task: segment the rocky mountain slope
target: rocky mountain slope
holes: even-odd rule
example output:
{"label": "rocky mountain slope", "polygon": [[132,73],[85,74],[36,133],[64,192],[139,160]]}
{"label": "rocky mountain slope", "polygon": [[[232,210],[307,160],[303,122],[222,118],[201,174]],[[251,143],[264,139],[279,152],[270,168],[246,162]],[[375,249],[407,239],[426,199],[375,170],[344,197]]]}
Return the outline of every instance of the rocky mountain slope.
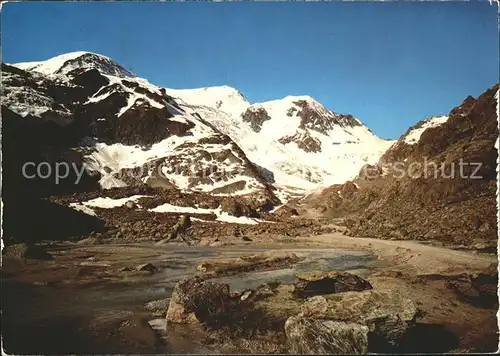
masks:
{"label": "rocky mountain slope", "polygon": [[[87,52],[76,52],[59,56],[46,61],[22,63],[5,66],[4,85],[4,106],[24,117],[28,115],[65,124],[78,121],[82,140],[87,136],[94,140],[74,143],[92,147],[93,152],[86,154],[91,167],[102,175],[101,184],[104,188],[123,186],[124,182],[114,176],[123,169],[135,168],[164,156],[185,156],[185,152],[171,153],[187,142],[194,142],[202,137],[226,135],[240,148],[252,163],[244,161],[243,165],[254,165],[267,182],[279,188],[288,187],[308,190],[326,184],[342,182],[354,175],[362,164],[375,162],[391,143],[377,137],[358,120],[350,115],[342,115],[329,111],[311,97],[289,97],[264,103],[251,105],[237,90],[226,86],[187,90],[179,90],[160,88],[133,74],[107,57]],[[185,183],[186,178],[168,177],[177,188],[197,190],[196,183]],[[257,178],[252,175],[254,186],[244,192],[261,187]],[[196,151],[208,152],[201,146],[196,146]],[[232,155],[236,156],[235,148],[228,147]],[[199,188],[206,192],[211,187]],[[210,163],[212,157],[204,156]]]}
{"label": "rocky mountain slope", "polygon": [[[257,219],[259,211],[268,211],[293,196],[332,182],[341,182],[354,175],[364,163],[374,163],[390,143],[377,137],[352,116],[333,113],[310,97],[293,97],[252,105],[235,88],[217,87],[187,90],[177,90],[158,87],[135,75],[108,57],[88,52],[75,52],[58,56],[46,61],[11,64],[2,64],[2,82],[3,152],[16,152],[4,156],[4,199],[7,217],[20,215],[24,205],[38,206],[38,198],[77,194],[71,203],[85,203],[78,195],[114,188],[129,192],[149,188],[183,193],[183,198],[194,192],[216,197],[221,210],[237,216],[248,214]],[[173,203],[164,198],[154,200],[160,205]],[[37,224],[33,224],[32,233],[37,234]],[[191,199],[186,199],[181,205],[186,206]],[[88,215],[89,210],[77,209]]]}
{"label": "rocky mountain slope", "polygon": [[496,203],[498,150],[498,84],[486,91],[477,98],[467,97],[462,104],[451,110],[447,116],[430,118],[422,121],[411,128],[381,156],[378,164],[364,166],[355,180],[341,185],[336,185],[304,199],[302,203],[309,207],[314,207],[331,217],[345,217],[351,235],[401,239],[413,239],[437,242],[449,245],[496,251],[497,239],[497,207]]}
{"label": "rocky mountain slope", "polygon": [[89,53],[76,53],[57,57],[42,63],[30,64],[24,63],[17,66],[30,71],[23,71],[14,67],[4,66],[4,105],[27,121],[55,122],[62,125],[73,125],[75,134],[72,144],[73,148],[79,148],[88,169],[100,175],[100,183],[103,188],[126,186],[121,176],[132,176],[145,182],[150,178],[151,167],[141,175],[124,174],[122,170],[138,168],[149,162],[156,167],[159,162],[175,167],[175,171],[163,174],[164,178],[172,185],[180,189],[209,191],[215,189],[223,190],[229,184],[239,182],[240,191],[249,192],[267,188],[266,183],[240,149],[228,138],[203,119],[194,116],[191,112],[182,110],[164,91],[133,75],[108,58]]}

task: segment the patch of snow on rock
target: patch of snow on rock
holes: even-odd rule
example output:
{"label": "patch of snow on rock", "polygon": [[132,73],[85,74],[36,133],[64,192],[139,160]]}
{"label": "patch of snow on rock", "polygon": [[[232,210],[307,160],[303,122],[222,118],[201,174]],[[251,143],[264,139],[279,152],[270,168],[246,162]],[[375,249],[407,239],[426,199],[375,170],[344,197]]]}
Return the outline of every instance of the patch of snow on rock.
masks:
{"label": "patch of snow on rock", "polygon": [[415,144],[419,141],[421,136],[427,129],[437,127],[441,125],[447,121],[449,117],[447,116],[441,116],[437,117],[433,117],[424,122],[422,126],[409,132],[406,136],[404,140],[405,143],[411,145]]}

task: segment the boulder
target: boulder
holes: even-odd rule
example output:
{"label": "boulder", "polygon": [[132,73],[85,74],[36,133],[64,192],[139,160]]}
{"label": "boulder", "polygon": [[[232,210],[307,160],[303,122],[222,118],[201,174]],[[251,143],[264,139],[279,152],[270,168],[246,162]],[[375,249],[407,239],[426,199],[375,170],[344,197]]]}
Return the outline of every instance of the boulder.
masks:
{"label": "boulder", "polygon": [[299,215],[298,211],[294,208],[287,205],[283,205],[283,206],[279,208],[275,211],[275,215],[278,217],[282,218],[286,218]]}
{"label": "boulder", "polygon": [[299,315],[313,318],[347,322],[360,324],[368,327],[373,339],[385,344],[396,345],[400,339],[415,322],[418,314],[418,310],[413,302],[397,293],[393,293],[381,292],[373,290],[366,290],[361,292],[348,292],[310,298],[304,302],[301,308],[302,312]]}
{"label": "boulder", "polygon": [[135,202],[133,201],[127,201],[125,204],[126,207],[130,209],[135,209],[137,206]]}
{"label": "boulder", "polygon": [[356,275],[346,272],[327,272],[315,271],[297,275],[298,281],[294,285],[294,294],[301,298],[324,294],[340,293],[350,291],[360,291],[372,289],[371,284],[366,280]]}
{"label": "boulder", "polygon": [[222,202],[221,207],[222,212],[226,212],[230,215],[238,217],[244,215],[242,205],[234,199],[227,199]]}
{"label": "boulder", "polygon": [[184,279],[177,283],[172,294],[166,317],[169,322],[176,323],[210,323],[217,322],[218,317],[225,314],[229,309],[231,301],[231,297],[229,291],[229,286],[225,284],[210,282],[206,282],[196,277]]}
{"label": "boulder", "polygon": [[184,234],[191,226],[191,220],[189,215],[182,215],[179,220],[174,226],[171,233],[169,235],[167,239],[169,240],[177,238],[180,235]]}
{"label": "boulder", "polygon": [[326,315],[328,311],[329,306],[327,301],[324,297],[320,296],[316,296],[308,299],[301,307],[301,315],[306,317],[313,316]]}
{"label": "boulder", "polygon": [[221,205],[221,211],[233,216],[238,217],[244,216],[256,218],[260,218],[260,214],[256,211],[255,207],[256,203],[242,198],[229,197],[222,200]]}
{"label": "boulder", "polygon": [[368,351],[368,327],[361,324],[340,322],[328,320],[321,320],[298,316],[288,318],[285,324],[285,331],[290,349],[291,353],[296,354],[366,354]]}
{"label": "boulder", "polygon": [[358,188],[356,184],[354,182],[350,181],[346,181],[342,186],[340,190],[340,196],[345,199],[351,198],[358,190]]}

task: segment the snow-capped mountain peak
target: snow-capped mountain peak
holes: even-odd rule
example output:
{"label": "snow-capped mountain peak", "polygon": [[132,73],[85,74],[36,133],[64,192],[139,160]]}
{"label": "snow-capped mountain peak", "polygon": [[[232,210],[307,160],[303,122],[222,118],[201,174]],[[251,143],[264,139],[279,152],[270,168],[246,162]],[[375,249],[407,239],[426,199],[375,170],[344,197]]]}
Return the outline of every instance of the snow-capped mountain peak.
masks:
{"label": "snow-capped mountain peak", "polygon": [[124,78],[131,77],[135,77],[135,75],[108,57],[96,53],[81,51],[63,54],[44,61],[16,63],[12,65],[20,69],[28,71],[32,71],[47,75],[56,74],[67,74],[76,69],[96,69],[103,74]]}
{"label": "snow-capped mountain peak", "polygon": [[[76,114],[90,122],[89,131],[98,141],[91,157],[97,170],[112,180],[101,184],[106,187],[129,184],[114,177],[124,169],[137,169],[150,162],[156,162],[164,157],[171,165],[182,168],[182,172],[168,174],[168,183],[182,189],[222,190],[233,189],[232,194],[262,190],[272,184],[280,197],[286,196],[287,187],[293,187],[293,191],[314,189],[319,186],[340,183],[357,175],[361,166],[367,163],[375,163],[392,142],[380,139],[358,120],[351,115],[338,114],[325,108],[322,104],[309,95],[291,95],[280,99],[251,104],[237,89],[226,85],[189,89],[176,89],[162,88],[134,75],[108,57],[89,52],[74,52],[52,58],[46,61],[13,64],[13,66],[31,73],[17,73],[12,66],[2,80],[9,89],[4,91],[5,102],[10,109],[24,117],[28,115],[44,119],[65,117],[71,122]],[[194,165],[197,174],[208,168],[217,168],[217,172],[228,172],[227,178],[221,181],[203,180],[187,175],[186,165]],[[145,172],[144,180],[152,178]],[[75,111],[74,103],[80,105]]]}
{"label": "snow-capped mountain peak", "polygon": [[304,95],[299,96],[288,96],[282,99],[274,100],[255,104],[249,107],[247,111],[243,114],[243,118],[258,111],[261,117],[267,116],[273,119],[268,121],[261,118],[262,124],[262,130],[267,131],[277,139],[285,136],[294,134],[297,128],[314,131],[329,136],[336,136],[335,131],[341,129],[359,126],[365,127],[362,123],[351,115],[346,115],[338,114],[327,109],[319,102],[310,96]]}
{"label": "snow-capped mountain peak", "polygon": [[247,108],[250,104],[244,96],[236,88],[224,85],[222,86],[216,86],[193,89],[167,89],[166,92],[171,96],[187,104],[195,105],[223,111],[231,115],[235,115],[237,116]]}

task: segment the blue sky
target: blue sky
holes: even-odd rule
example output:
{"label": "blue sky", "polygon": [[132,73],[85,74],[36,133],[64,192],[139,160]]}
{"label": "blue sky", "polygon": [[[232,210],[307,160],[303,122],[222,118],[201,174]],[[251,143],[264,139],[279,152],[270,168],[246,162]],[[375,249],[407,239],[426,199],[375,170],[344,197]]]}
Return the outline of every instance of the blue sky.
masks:
{"label": "blue sky", "polygon": [[446,114],[469,94],[475,97],[497,82],[499,76],[498,53],[497,6],[483,1],[466,3],[448,2],[325,3],[321,2],[273,3],[269,2],[212,3],[118,2],[6,3],[2,9],[2,32],[3,62],[13,62],[43,60],[67,52],[85,50],[107,55],[135,73],[158,85],[173,88],[190,88],[217,85],[228,85],[237,88],[252,102],[271,100],[290,95],[311,95],[332,111],[354,114],[382,138],[395,138],[416,122],[428,116]]}

